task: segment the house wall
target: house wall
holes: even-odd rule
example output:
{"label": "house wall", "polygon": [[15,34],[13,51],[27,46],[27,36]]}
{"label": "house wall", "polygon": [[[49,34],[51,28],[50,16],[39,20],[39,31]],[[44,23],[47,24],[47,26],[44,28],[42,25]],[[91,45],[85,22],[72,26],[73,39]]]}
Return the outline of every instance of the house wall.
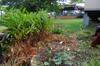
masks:
{"label": "house wall", "polygon": [[100,10],[100,0],[86,0],[85,3],[85,10]]}

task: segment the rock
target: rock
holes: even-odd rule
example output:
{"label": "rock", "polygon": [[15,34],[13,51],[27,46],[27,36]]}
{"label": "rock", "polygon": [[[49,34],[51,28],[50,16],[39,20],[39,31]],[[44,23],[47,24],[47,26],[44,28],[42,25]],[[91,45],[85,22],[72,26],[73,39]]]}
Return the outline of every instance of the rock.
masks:
{"label": "rock", "polygon": [[39,62],[36,57],[33,57],[31,60],[31,66],[44,66],[42,62],[41,64],[40,60]]}
{"label": "rock", "polygon": [[0,33],[0,41],[1,41],[4,35],[4,33]]}

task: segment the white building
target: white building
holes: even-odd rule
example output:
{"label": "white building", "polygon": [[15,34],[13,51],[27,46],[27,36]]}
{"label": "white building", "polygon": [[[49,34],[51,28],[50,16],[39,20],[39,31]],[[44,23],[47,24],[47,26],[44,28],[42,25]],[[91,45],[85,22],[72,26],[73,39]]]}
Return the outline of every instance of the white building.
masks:
{"label": "white building", "polygon": [[[57,0],[58,4],[61,5],[66,5],[71,4],[73,0]],[[84,0],[79,1],[82,3],[83,3],[86,1]]]}
{"label": "white building", "polygon": [[57,1],[59,5],[64,5],[72,3],[71,2],[71,0],[59,0]]}

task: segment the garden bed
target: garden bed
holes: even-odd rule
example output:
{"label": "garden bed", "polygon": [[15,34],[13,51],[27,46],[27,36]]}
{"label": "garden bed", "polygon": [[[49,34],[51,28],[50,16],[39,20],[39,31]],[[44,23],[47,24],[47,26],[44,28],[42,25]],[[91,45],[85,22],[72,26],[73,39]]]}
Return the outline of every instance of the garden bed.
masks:
{"label": "garden bed", "polygon": [[[16,44],[16,46],[11,48],[11,49],[7,57],[8,58],[9,58],[7,62],[9,62],[7,63],[11,62],[12,58],[14,58],[16,59],[12,61],[16,61],[16,64],[13,65],[15,65],[24,64],[22,63],[27,64],[28,64],[28,59],[33,58],[36,56],[37,56],[45,51],[51,49],[49,50],[53,52],[51,53],[57,53],[59,51],[64,51],[62,50],[69,51],[75,51],[79,47],[75,39],[65,36],[61,35],[53,34],[47,34],[49,35],[45,34],[47,35],[42,35],[41,39],[40,36],[39,37],[40,39],[36,38],[34,41],[31,36],[28,40],[22,41],[18,44]],[[26,63],[23,62],[26,61]],[[37,41],[35,40],[37,39]],[[42,54],[41,56],[43,56]],[[46,60],[45,58],[44,60]]]}

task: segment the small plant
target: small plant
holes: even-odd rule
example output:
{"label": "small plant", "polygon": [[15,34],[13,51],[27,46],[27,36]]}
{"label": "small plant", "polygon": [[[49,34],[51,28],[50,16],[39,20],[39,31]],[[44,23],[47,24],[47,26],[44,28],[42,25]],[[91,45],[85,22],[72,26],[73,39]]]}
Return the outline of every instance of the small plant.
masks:
{"label": "small plant", "polygon": [[63,30],[59,28],[57,29],[58,28],[54,28],[52,31],[52,33],[57,34],[62,34],[63,32]]}

